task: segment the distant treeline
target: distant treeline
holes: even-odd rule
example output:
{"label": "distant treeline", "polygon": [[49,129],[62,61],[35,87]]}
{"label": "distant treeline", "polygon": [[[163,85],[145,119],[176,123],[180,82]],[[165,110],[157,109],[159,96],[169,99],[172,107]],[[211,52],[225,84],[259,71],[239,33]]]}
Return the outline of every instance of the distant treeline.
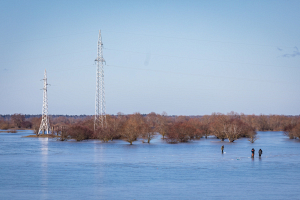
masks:
{"label": "distant treeline", "polygon": [[[61,117],[74,118],[76,119],[81,118],[81,119],[85,118],[89,116],[92,116],[90,115],[49,115],[49,117],[54,118]],[[36,118],[42,117],[42,115],[41,114],[37,115],[30,115],[24,114],[25,119]],[[0,115],[0,120],[1,118],[3,119],[10,120],[12,116],[17,115],[15,114],[11,115],[7,114],[5,115]],[[22,113],[21,115],[23,115]]]}
{"label": "distant treeline", "polygon": [[[159,115],[153,112],[148,114],[143,114],[137,113],[126,115],[119,113],[116,115],[105,115],[106,122],[103,127],[98,128],[94,131],[94,116],[86,115],[53,115],[49,116],[51,127],[51,132],[59,137],[60,140],[75,139],[79,141],[87,139],[99,139],[105,142],[116,139],[122,139],[127,141],[131,144],[140,137],[145,142],[150,143],[151,139],[157,134],[162,135],[162,139],[166,139],[166,141],[170,143],[187,142],[191,140],[196,140],[210,136],[214,136],[223,141],[227,139],[230,143],[242,137],[246,137],[251,142],[256,141],[256,131],[282,131],[292,139],[300,138],[300,116],[268,115],[247,115],[231,112],[227,114],[215,113],[211,115],[197,116],[169,116],[165,113]],[[37,135],[41,120],[41,115],[31,115],[16,114],[12,115],[0,115],[0,129],[23,129],[21,128],[33,129]]]}

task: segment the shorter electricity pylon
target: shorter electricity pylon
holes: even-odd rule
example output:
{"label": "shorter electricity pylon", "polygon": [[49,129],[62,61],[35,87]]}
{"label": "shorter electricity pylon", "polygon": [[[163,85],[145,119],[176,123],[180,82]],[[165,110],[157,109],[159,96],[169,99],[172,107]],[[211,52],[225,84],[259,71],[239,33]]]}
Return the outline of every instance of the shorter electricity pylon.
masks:
{"label": "shorter electricity pylon", "polygon": [[50,131],[49,130],[50,128],[48,114],[48,108],[47,91],[47,79],[46,68],[44,74],[44,79],[41,80],[44,80],[43,97],[43,104],[42,115],[42,119],[38,133],[39,135],[42,131],[43,134],[49,134]]}
{"label": "shorter electricity pylon", "polygon": [[104,69],[103,64],[105,61],[103,57],[102,46],[103,46],[101,34],[101,32],[99,29],[99,34],[97,46],[97,57],[94,62],[97,62],[96,81],[96,91],[95,110],[94,127],[94,131],[96,131],[99,127],[104,128],[102,127],[106,127],[106,111],[105,98],[104,79]]}

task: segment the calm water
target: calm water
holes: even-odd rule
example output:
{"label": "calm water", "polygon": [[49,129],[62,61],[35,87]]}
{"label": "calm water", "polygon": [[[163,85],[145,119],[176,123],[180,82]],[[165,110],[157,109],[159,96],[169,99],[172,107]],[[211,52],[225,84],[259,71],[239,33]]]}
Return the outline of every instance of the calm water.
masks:
{"label": "calm water", "polygon": [[[259,139],[253,144],[245,139],[240,139],[233,143],[223,142],[213,138],[182,144],[167,144],[161,141],[160,136],[155,139],[150,145],[138,141],[131,145],[123,141],[117,141],[106,143],[94,140],[80,142],[70,141],[63,142],[45,138],[25,138],[21,136],[32,135],[32,131],[21,131],[15,134],[0,132],[0,199],[135,199],[300,199],[300,142],[296,140],[290,140],[280,132],[258,132]],[[254,159],[250,158],[252,147],[257,151]],[[257,154],[260,147],[264,151],[260,160]],[[221,147],[224,143],[226,153],[221,154]]]}

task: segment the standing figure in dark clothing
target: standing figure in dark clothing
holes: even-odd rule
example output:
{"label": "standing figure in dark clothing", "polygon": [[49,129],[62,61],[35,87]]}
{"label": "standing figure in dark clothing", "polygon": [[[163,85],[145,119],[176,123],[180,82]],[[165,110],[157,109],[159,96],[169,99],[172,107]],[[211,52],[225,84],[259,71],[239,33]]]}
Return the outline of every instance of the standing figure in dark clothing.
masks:
{"label": "standing figure in dark clothing", "polygon": [[252,159],[254,157],[255,149],[253,147],[251,151],[252,155]]}
{"label": "standing figure in dark clothing", "polygon": [[262,154],[262,150],[260,148],[259,150],[258,154],[259,152],[259,156],[260,158]]}
{"label": "standing figure in dark clothing", "polygon": [[224,146],[225,145],[222,145],[221,150],[222,150],[222,154],[223,154]]}

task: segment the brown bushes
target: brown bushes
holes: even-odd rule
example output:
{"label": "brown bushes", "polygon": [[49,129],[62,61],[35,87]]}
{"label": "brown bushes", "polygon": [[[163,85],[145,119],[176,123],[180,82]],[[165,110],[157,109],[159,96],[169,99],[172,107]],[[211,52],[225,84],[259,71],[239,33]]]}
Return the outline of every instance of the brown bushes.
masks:
{"label": "brown bushes", "polygon": [[284,132],[290,139],[296,139],[296,138],[300,139],[300,123],[296,124],[290,124],[285,127]]}
{"label": "brown bushes", "polygon": [[25,120],[25,115],[21,114],[13,114],[15,115],[11,115],[8,119],[1,119],[1,116],[0,119],[0,129],[6,130],[12,128],[16,129],[20,129],[24,128],[31,129],[32,127],[32,123],[29,121]]}
{"label": "brown bushes", "polygon": [[3,122],[2,122],[0,126],[0,129],[4,130],[8,130],[10,128],[10,124],[6,122],[7,123]]}
{"label": "brown bushes", "polygon": [[69,136],[73,139],[77,140],[75,141],[80,141],[88,139],[93,139],[93,131],[91,130],[87,127],[82,125],[77,124],[70,126],[70,127],[67,132]]}
{"label": "brown bushes", "polygon": [[143,122],[142,117],[139,113],[134,113],[136,114],[131,115],[123,122],[121,127],[120,128],[122,138],[124,139],[132,145],[133,141],[136,141],[139,136],[141,135],[142,127]]}
{"label": "brown bushes", "polygon": [[196,129],[190,124],[186,121],[184,122],[176,122],[173,124],[169,126],[169,130],[167,134],[167,142],[172,143],[183,142],[187,142],[190,140],[194,140],[192,139],[197,138]]}
{"label": "brown bushes", "polygon": [[102,140],[104,142],[108,142],[109,140],[113,140],[115,138],[115,134],[114,130],[110,127],[109,126],[107,127],[99,127],[95,132],[95,138]]}
{"label": "brown bushes", "polygon": [[[122,115],[114,116],[106,115],[107,125],[98,129],[92,135],[93,129],[93,122],[92,118],[80,122],[80,126],[74,126],[70,129],[75,131],[74,132],[71,137],[75,139],[80,138],[78,140],[94,138],[107,142],[114,139],[121,138],[132,144],[140,137],[145,139],[149,143],[156,133],[157,132],[162,135],[163,140],[166,136],[166,141],[170,143],[187,142],[193,140],[199,139],[203,137],[207,138],[208,136],[213,135],[223,141],[227,138],[230,143],[242,137],[249,138],[249,141],[253,143],[257,139],[255,131],[278,130],[285,128],[285,133],[289,135],[292,138],[299,138],[297,125],[300,121],[299,117],[291,117],[275,115],[266,116],[262,115],[258,116],[252,115],[245,115],[232,112],[227,114],[215,113],[201,117],[190,117],[186,116],[170,117],[153,113],[144,116],[138,113],[130,115]],[[86,127],[91,131],[87,135],[82,127]],[[75,128],[79,129],[82,133],[80,134],[76,132]]]}
{"label": "brown bushes", "polygon": [[236,113],[232,112],[226,115],[220,113],[214,114],[210,116],[205,116],[202,118],[193,118],[181,117],[174,122],[170,124],[168,128],[167,139],[168,143],[186,142],[195,139],[199,139],[204,136],[206,139],[208,135],[213,135],[222,140],[228,139],[229,142],[233,142],[241,137],[251,137],[253,143],[255,140],[255,129],[248,124],[242,121],[240,116]]}
{"label": "brown bushes", "polygon": [[[166,139],[169,143],[187,142],[212,135],[223,141],[228,139],[230,143],[242,137],[249,138],[250,143],[256,140],[256,131],[282,131],[291,138],[299,138],[300,134],[300,116],[268,115],[247,115],[231,112],[226,115],[221,113],[214,113],[210,115],[192,117],[186,116],[167,116],[165,112],[161,115],[152,112],[147,115],[141,115],[139,112],[131,115],[125,115],[120,113],[116,116],[110,115],[106,115],[106,125],[94,131],[94,116],[50,116],[51,130],[59,136],[61,141],[69,138],[73,138],[79,141],[87,139],[99,139],[105,142],[115,139],[123,139],[131,144],[138,138],[142,138],[149,143],[158,132],[162,137],[162,139]],[[32,128],[37,134],[42,118],[37,116],[29,118],[21,114],[15,114],[13,115],[0,117],[0,129],[23,128]]]}

